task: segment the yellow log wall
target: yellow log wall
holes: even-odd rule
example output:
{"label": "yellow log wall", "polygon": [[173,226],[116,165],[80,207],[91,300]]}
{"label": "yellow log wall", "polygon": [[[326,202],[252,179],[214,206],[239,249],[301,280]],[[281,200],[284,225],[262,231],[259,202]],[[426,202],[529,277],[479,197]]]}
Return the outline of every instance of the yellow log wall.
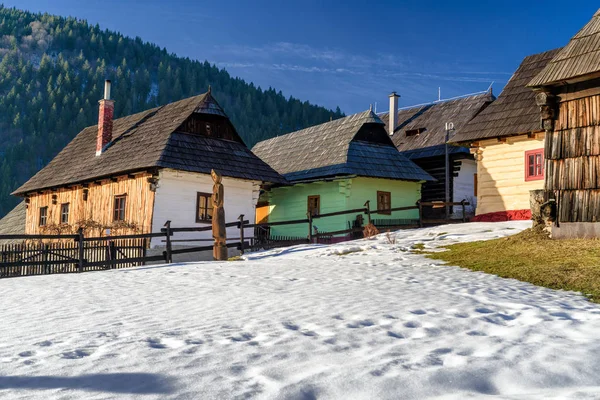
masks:
{"label": "yellow log wall", "polygon": [[[75,232],[78,224],[84,221],[93,221],[104,227],[114,226],[112,234],[151,233],[152,216],[154,203],[154,195],[147,180],[151,175],[147,173],[142,173],[130,178],[125,176],[117,178],[116,182],[109,180],[89,184],[87,201],[83,200],[84,187],[64,188],[59,189],[55,192],[47,191],[40,193],[30,193],[26,216],[26,234],[53,233],[66,233]],[[135,229],[119,227],[113,221],[114,196],[127,194],[125,217],[125,225],[130,224],[134,225]],[[60,212],[62,203],[70,203],[69,218],[69,224],[60,226]],[[47,226],[43,228],[39,226],[39,208],[48,206]],[[104,235],[104,229],[90,228],[86,236]],[[57,196],[55,205],[52,200],[53,195]]]}
{"label": "yellow log wall", "polygon": [[544,180],[525,181],[525,151],[544,148],[544,133],[538,133],[534,139],[524,135],[506,138],[505,144],[496,139],[480,141],[479,145],[482,159],[477,162],[478,184],[477,192],[478,194],[476,215],[502,211],[529,209],[530,190],[543,189],[544,185]]}

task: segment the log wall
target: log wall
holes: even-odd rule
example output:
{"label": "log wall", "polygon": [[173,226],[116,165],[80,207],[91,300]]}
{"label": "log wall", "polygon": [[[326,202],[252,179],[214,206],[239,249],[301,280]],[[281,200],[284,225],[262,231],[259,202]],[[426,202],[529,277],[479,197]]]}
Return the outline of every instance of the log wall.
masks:
{"label": "log wall", "polygon": [[[152,227],[152,219],[154,200],[154,193],[150,189],[148,178],[152,176],[146,172],[129,177],[125,176],[116,178],[116,182],[111,180],[104,180],[89,184],[88,188],[81,186],[70,188],[62,188],[55,191],[45,191],[41,193],[30,193],[26,216],[26,234],[75,232],[80,225],[84,226],[86,236],[104,236],[106,228],[111,228],[113,234],[151,233]],[[126,194],[125,221],[116,223],[113,220],[114,196]],[[60,224],[61,204],[69,202],[69,224]],[[40,207],[48,207],[46,227],[39,227]],[[84,192],[87,189],[87,200],[84,200]],[[56,196],[55,202],[52,196]]]}
{"label": "log wall", "polygon": [[558,204],[558,210],[559,222],[595,222],[600,221],[600,95],[592,95],[586,97],[563,101],[559,103],[553,131],[549,132],[546,137],[545,149],[546,165],[545,189],[555,191]]}

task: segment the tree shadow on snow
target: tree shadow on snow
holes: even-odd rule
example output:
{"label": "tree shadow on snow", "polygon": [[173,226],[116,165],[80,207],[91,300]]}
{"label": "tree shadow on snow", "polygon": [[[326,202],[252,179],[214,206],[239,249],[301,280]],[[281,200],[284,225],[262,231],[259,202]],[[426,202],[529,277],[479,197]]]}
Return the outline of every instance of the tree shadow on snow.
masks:
{"label": "tree shadow on snow", "polygon": [[0,376],[0,390],[7,389],[28,389],[32,390],[55,389],[71,389],[89,391],[136,394],[170,394],[174,392],[175,388],[175,379],[157,374],[143,373],[114,373],[112,374],[93,374],[71,377],[49,376]]}

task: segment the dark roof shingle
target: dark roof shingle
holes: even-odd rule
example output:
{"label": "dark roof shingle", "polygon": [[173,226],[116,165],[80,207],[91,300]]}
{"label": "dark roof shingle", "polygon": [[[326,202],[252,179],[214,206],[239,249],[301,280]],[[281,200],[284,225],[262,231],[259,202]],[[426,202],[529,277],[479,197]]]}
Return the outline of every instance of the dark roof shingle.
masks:
{"label": "dark roof shingle", "polygon": [[[218,170],[223,176],[279,183],[284,182],[283,178],[257,157],[253,155],[245,145],[215,138],[201,137],[181,141],[181,135],[174,133],[190,115],[196,112],[227,116],[209,92],[132,115],[113,120],[113,140],[100,156],[95,155],[97,132],[97,126],[92,126],[84,129],[44,168],[12,194],[20,195],[37,190],[84,182],[104,177],[156,167],[171,168],[192,172],[209,173],[211,165],[222,167]],[[212,149],[236,148],[236,155],[243,158],[245,167],[242,172],[234,167],[241,160],[233,160],[230,155],[224,159],[224,152],[212,152]],[[193,142],[187,149],[181,148]],[[178,159],[182,154],[186,157]]]}
{"label": "dark roof shingle", "polygon": [[[400,109],[398,115],[398,126],[393,133],[392,140],[400,152],[417,150],[446,144],[446,136],[445,123],[453,122],[455,134],[459,133],[480,111],[493,102],[495,98],[491,92],[485,93],[432,103],[415,107]],[[386,123],[386,128],[389,133],[389,112],[379,115]],[[407,136],[407,131],[422,129],[423,131],[417,135]],[[427,154],[427,152],[414,152],[413,156],[417,154]]]}
{"label": "dark roof shingle", "polygon": [[572,80],[590,74],[594,74],[600,72],[600,8],[592,18],[570,41],[562,50],[558,52],[546,66],[527,85],[531,87],[537,87],[556,84],[562,82]]}
{"label": "dark roof shingle", "polygon": [[[338,175],[354,175],[406,180],[433,180],[433,178],[419,167],[399,153],[383,129],[384,123],[373,111],[367,111],[260,142],[251,150],[289,181],[294,181],[316,179]],[[372,142],[355,138],[365,124],[370,124],[381,127]]]}
{"label": "dark roof shingle", "polygon": [[556,49],[528,56],[524,59],[503,90],[496,100],[483,110],[455,135],[449,142],[456,143],[466,142],[488,138],[494,138],[541,131],[539,107],[535,104],[535,93],[526,86],[533,76],[543,69],[560,49]]}
{"label": "dark roof shingle", "polygon": [[[0,235],[25,235],[26,213],[26,206],[25,202],[21,202],[12,210],[0,220]],[[0,244],[4,244],[22,242],[22,240],[0,240]]]}

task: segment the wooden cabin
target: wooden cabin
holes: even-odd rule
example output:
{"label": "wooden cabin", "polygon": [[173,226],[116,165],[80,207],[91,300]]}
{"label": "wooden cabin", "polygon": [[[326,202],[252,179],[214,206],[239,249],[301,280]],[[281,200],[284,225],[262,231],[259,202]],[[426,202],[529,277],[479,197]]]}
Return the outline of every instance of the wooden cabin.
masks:
{"label": "wooden cabin", "polygon": [[548,198],[555,198],[556,218],[552,231],[553,237],[562,238],[600,237],[600,9],[593,17],[570,41],[563,49],[556,53],[547,65],[530,81],[528,86],[536,90],[536,102],[540,107],[541,124],[546,134],[545,154],[546,160],[546,174],[544,186]]}
{"label": "wooden cabin", "polygon": [[[265,183],[286,183],[281,176],[248,149],[223,110],[209,91],[203,94],[132,115],[113,120],[113,102],[110,98],[110,84],[108,81],[104,99],[100,101],[99,124],[84,129],[46,166],[13,193],[24,198],[27,207],[25,229],[27,234],[48,233],[72,233],[83,227],[86,236],[159,232],[168,219],[174,227],[202,226],[211,224],[212,207],[211,198],[213,183],[209,173],[214,169],[222,174],[225,191],[225,208],[227,220],[235,221],[241,213],[253,219],[261,185]],[[228,234],[232,237],[240,233],[233,230]],[[157,240],[152,246],[162,246]],[[204,236],[210,238],[211,232],[206,232]]]}
{"label": "wooden cabin", "polygon": [[[463,129],[465,125],[496,99],[490,90],[483,93],[399,109],[396,118],[388,112],[379,115],[386,123],[386,128],[398,150],[436,179],[422,184],[422,201],[446,201],[455,202],[468,200],[473,214],[477,203],[477,194],[475,188],[477,168],[474,158],[467,147],[447,145],[447,141],[452,138]],[[427,216],[442,217],[443,209],[428,209],[424,210]],[[451,217],[462,218],[462,207],[453,207]],[[449,179],[446,194],[446,148],[448,152]],[[398,108],[391,94],[390,99],[390,111]],[[453,123],[453,130],[446,130],[446,123]]]}
{"label": "wooden cabin", "polygon": [[528,56],[522,62],[496,100],[477,115],[449,141],[454,144],[470,147],[477,163],[476,193],[478,197],[475,221],[491,221],[526,220],[531,218],[530,203],[530,191],[543,188],[545,172],[544,165],[544,131],[540,126],[539,109],[535,101],[535,94],[526,86],[533,77],[542,70],[559,50],[553,50]]}
{"label": "wooden cabin", "polygon": [[[385,124],[373,111],[369,110],[305,129],[260,142],[251,150],[287,179],[289,185],[279,185],[266,192],[261,200],[268,204],[268,222],[305,219],[308,211],[314,215],[363,208],[366,201],[370,201],[372,210],[414,206],[421,196],[421,183],[434,179],[417,165],[400,154],[385,130]],[[357,216],[347,214],[325,218],[314,223],[319,232],[330,232],[344,230],[353,226]],[[272,227],[271,235],[307,237],[306,225],[284,225]],[[418,220],[418,210],[391,212],[387,215],[379,215],[375,218],[386,220]]]}

